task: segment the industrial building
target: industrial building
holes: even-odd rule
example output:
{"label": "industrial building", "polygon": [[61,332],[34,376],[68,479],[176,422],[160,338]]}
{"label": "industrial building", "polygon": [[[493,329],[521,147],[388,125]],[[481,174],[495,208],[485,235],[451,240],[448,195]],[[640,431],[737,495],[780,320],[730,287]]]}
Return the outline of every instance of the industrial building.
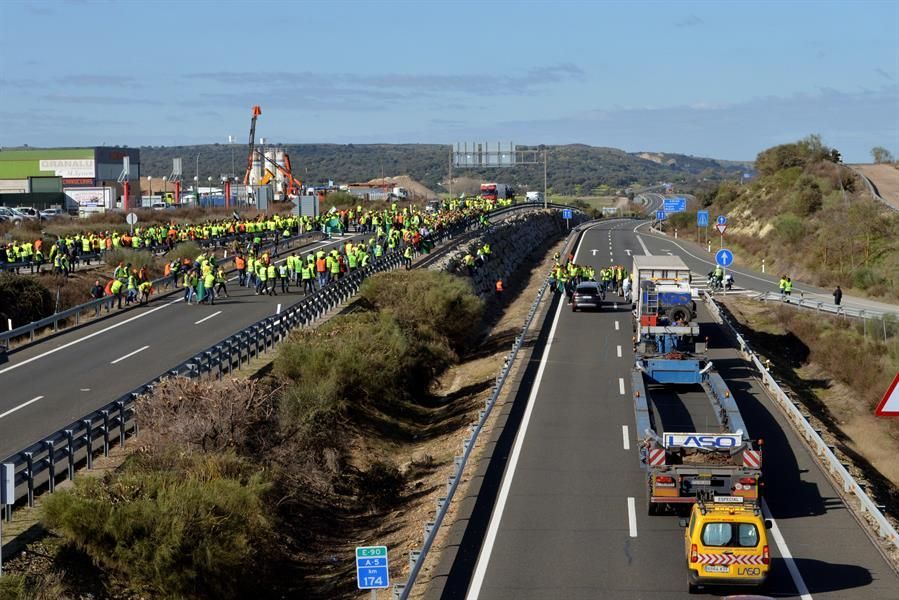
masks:
{"label": "industrial building", "polygon": [[[0,150],[0,205],[27,205],[41,208],[53,205],[62,205],[80,212],[100,212],[120,206],[133,206],[139,203],[140,151],[136,148],[104,147],[84,148]],[[127,203],[122,203],[125,187],[124,182],[120,183],[125,158],[129,160],[128,193]]]}

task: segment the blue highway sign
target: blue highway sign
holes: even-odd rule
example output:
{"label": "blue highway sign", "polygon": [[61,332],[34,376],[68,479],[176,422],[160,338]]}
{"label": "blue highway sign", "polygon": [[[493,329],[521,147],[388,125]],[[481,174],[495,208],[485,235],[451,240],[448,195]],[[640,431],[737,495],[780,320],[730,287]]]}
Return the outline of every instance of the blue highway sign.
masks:
{"label": "blue highway sign", "polygon": [[562,218],[568,220],[572,219],[572,210],[570,209],[563,209],[562,212]]}
{"label": "blue highway sign", "polygon": [[658,210],[656,213],[656,220],[660,221],[665,220],[666,216],[666,212],[663,210]]}
{"label": "blue highway sign", "polygon": [[673,198],[665,198],[663,204],[665,213],[682,212],[686,210],[686,198],[680,197]]}
{"label": "blue highway sign", "polygon": [[697,211],[697,227],[707,227],[709,224],[709,211]]}
{"label": "blue highway sign", "polygon": [[729,267],[733,262],[733,253],[728,249],[721,249],[716,252],[715,258],[716,260],[716,264],[723,267]]}
{"label": "blue highway sign", "polygon": [[726,225],[727,223],[727,219],[725,216],[721,215],[719,216],[718,216],[716,221],[718,225]]}
{"label": "blue highway sign", "polygon": [[356,547],[356,558],[357,586],[359,590],[384,589],[389,588],[389,571],[387,550],[386,546],[372,546],[368,547]]}

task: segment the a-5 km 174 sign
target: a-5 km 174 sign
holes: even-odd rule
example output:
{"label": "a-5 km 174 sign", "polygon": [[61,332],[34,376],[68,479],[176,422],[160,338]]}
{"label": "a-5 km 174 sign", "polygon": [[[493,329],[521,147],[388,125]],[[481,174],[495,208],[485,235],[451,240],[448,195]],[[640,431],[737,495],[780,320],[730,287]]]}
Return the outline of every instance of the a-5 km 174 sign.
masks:
{"label": "a-5 km 174 sign", "polygon": [[389,572],[387,546],[371,546],[369,547],[356,547],[357,588],[362,590],[379,589],[389,588]]}

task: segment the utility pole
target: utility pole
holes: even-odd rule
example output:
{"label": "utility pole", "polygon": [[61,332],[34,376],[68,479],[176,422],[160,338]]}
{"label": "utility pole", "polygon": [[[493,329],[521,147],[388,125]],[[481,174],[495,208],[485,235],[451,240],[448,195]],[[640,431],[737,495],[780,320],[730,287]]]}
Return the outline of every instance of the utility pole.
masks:
{"label": "utility pole", "polygon": [[547,159],[548,147],[545,147],[544,150],[544,209],[548,209],[547,176]]}

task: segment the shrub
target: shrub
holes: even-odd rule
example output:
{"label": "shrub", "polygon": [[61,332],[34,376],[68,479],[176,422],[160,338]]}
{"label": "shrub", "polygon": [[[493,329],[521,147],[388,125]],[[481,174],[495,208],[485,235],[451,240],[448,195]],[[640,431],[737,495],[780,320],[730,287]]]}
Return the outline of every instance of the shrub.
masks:
{"label": "shrub", "polygon": [[275,360],[275,372],[296,384],[282,399],[283,414],[296,424],[307,421],[317,412],[344,414],[350,403],[371,406],[382,404],[396,404],[416,391],[407,385],[411,373],[416,367],[409,357],[409,342],[393,316],[370,313],[349,315],[333,319],[315,330],[294,333],[288,343],[282,345]]}
{"label": "shrub", "polygon": [[479,330],[484,305],[474,293],[469,280],[440,271],[420,271],[383,273],[366,280],[360,289],[360,297],[368,307],[393,314],[402,325],[409,328],[419,335],[430,337],[443,336],[453,349],[458,352],[468,347],[474,340]]}
{"label": "shrub", "polygon": [[12,319],[14,327],[23,325],[53,314],[54,300],[48,289],[30,276],[1,273],[0,278],[0,317],[5,326],[7,319]]}
{"label": "shrub", "polygon": [[191,241],[177,244],[174,249],[166,253],[165,256],[167,261],[178,260],[180,261],[186,258],[192,261],[194,261],[203,251],[197,243]]}
{"label": "shrub", "polygon": [[159,451],[175,447],[181,452],[197,451],[207,453],[231,449],[241,455],[255,455],[269,443],[264,431],[274,422],[275,401],[274,394],[255,381],[233,380],[208,383],[180,378],[164,379],[155,387],[152,393],[139,398],[136,404],[136,413],[141,429],[141,443],[143,447]]}
{"label": "shrub", "polygon": [[795,212],[800,216],[808,216],[818,211],[822,207],[823,199],[823,195],[820,186],[812,176],[804,175],[795,182],[796,197],[794,202]]}
{"label": "shrub", "polygon": [[885,282],[884,278],[872,269],[865,267],[857,267],[852,273],[852,285],[857,288],[865,290],[881,285]]}
{"label": "shrub", "polygon": [[271,548],[272,527],[265,495],[270,486],[259,473],[248,474],[250,469],[232,457],[220,455],[191,459],[180,458],[158,461],[137,458],[121,472],[100,478],[83,478],[76,480],[74,488],[48,496],[43,505],[43,520],[98,563],[124,574],[134,588],[146,588],[166,597],[203,596],[221,598],[239,598],[254,587],[264,563],[260,549]]}
{"label": "shrub", "polygon": [[121,263],[125,265],[131,264],[132,268],[138,270],[145,266],[154,274],[158,274],[159,271],[156,259],[150,252],[128,248],[117,248],[109,251],[105,254],[104,259],[107,265],[114,268]]}
{"label": "shrub", "polygon": [[806,232],[805,225],[802,219],[791,213],[785,213],[776,219],[774,225],[775,231],[782,241],[789,243],[795,243],[801,241]]}

